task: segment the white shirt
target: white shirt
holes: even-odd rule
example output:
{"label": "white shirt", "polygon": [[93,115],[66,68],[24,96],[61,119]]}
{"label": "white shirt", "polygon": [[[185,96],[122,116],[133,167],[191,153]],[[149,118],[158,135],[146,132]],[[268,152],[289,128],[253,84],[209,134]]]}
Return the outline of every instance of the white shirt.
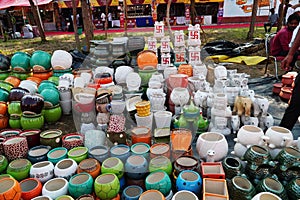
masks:
{"label": "white shirt", "polygon": [[101,16],[100,16],[102,21],[105,21],[105,17],[106,17],[105,13],[102,13]]}
{"label": "white shirt", "polygon": [[295,29],[293,32],[292,38],[289,44],[289,47],[292,47],[294,41],[297,35],[300,25],[300,23]]}
{"label": "white shirt", "polygon": [[108,13],[108,21],[112,21],[112,17],[111,13]]}
{"label": "white shirt", "polygon": [[296,10],[291,7],[288,7],[285,20],[287,24],[288,18],[288,17],[294,13],[295,11]]}
{"label": "white shirt", "polygon": [[24,25],[23,29],[22,29],[24,34],[23,38],[28,39],[29,39],[33,38],[33,34],[32,30],[33,30],[31,25],[27,24],[25,25]]}

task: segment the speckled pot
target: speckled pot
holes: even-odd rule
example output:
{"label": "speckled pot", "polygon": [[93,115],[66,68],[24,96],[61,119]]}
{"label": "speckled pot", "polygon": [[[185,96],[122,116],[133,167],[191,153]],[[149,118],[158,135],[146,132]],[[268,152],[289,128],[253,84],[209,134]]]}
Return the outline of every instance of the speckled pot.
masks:
{"label": "speckled pot", "polygon": [[14,160],[18,158],[25,158],[27,154],[28,150],[28,146],[26,138],[18,136],[19,137],[14,137],[6,139],[3,144],[5,154],[9,161],[10,160]]}
{"label": "speckled pot", "polygon": [[69,150],[76,147],[83,146],[84,144],[84,136],[82,134],[76,133],[69,133],[71,134],[67,134],[62,137],[62,146],[68,149]]}

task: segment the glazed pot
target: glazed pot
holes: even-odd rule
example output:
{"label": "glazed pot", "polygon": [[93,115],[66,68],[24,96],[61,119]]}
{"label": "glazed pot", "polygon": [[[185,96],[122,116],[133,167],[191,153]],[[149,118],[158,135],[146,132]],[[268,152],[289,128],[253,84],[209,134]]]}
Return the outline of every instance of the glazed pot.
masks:
{"label": "glazed pot", "polygon": [[7,106],[6,102],[0,102],[0,113],[1,115],[5,115],[6,114],[8,109]]}
{"label": "glazed pot", "polygon": [[78,133],[71,133],[64,135],[62,138],[62,146],[68,149],[69,150],[75,147],[83,146],[84,144],[84,136]]}
{"label": "glazed pot", "polygon": [[54,176],[54,165],[49,161],[43,161],[36,163],[31,166],[30,171],[30,176],[31,178],[35,178],[44,183],[53,178]]}
{"label": "glazed pot", "polygon": [[64,179],[69,180],[76,172],[78,166],[76,162],[72,159],[67,158],[67,159],[60,160],[55,166],[54,169],[54,173],[55,177],[66,178]]}
{"label": "glazed pot", "polygon": [[33,53],[30,59],[30,64],[31,68],[35,71],[40,71],[49,69],[51,66],[50,59],[51,61],[51,55],[48,53],[44,51],[38,50]]}
{"label": "glazed pot", "polygon": [[36,93],[38,89],[37,87],[37,83],[33,81],[29,80],[22,80],[19,85],[19,87],[24,88],[28,90],[30,94],[34,94]]}
{"label": "glazed pot", "polygon": [[86,147],[76,147],[68,151],[68,158],[70,158],[74,160],[78,163],[79,163],[83,160],[87,158],[88,152],[88,148]]}
{"label": "glazed pot", "polygon": [[138,127],[132,129],[131,134],[131,138],[132,144],[141,143],[145,143],[149,145],[151,144],[151,130],[147,127],[142,126],[138,126]]}
{"label": "glazed pot", "polygon": [[291,181],[290,181],[286,187],[286,189],[288,196],[290,200],[295,200],[300,199],[300,178],[298,177],[299,178],[295,178]]}
{"label": "glazed pot", "polygon": [[97,160],[101,163],[103,163],[103,161],[109,157],[109,151],[108,147],[104,146],[96,146],[94,147],[89,149],[89,157],[92,158],[93,158]]}
{"label": "glazed pot", "polygon": [[94,196],[90,194],[84,194],[86,195],[82,195],[75,200],[95,200]]}
{"label": "glazed pot", "polygon": [[5,154],[9,161],[10,160],[14,160],[18,158],[25,158],[27,154],[28,150],[28,146],[27,141],[25,137],[17,136],[16,137],[12,137],[5,140],[3,144]]}
{"label": "glazed pot", "polygon": [[9,115],[18,114],[16,115],[21,115],[22,113],[21,106],[21,102],[19,101],[12,101],[8,104],[7,108],[7,112],[8,110]]}
{"label": "glazed pot", "polygon": [[21,80],[26,80],[31,74],[31,72],[29,71],[15,71],[13,70],[10,75],[14,76],[20,79]]}
{"label": "glazed pot", "polygon": [[188,77],[194,76],[193,75],[193,69],[192,65],[188,64],[180,64],[178,68],[178,74],[184,74],[188,75]]}
{"label": "glazed pot", "polygon": [[62,131],[58,129],[50,129],[45,131],[44,131],[40,133],[40,142],[42,145],[51,146],[53,148],[61,146],[61,141]]}
{"label": "glazed pot", "polygon": [[11,71],[12,70],[3,70],[5,71],[1,70],[0,71],[0,80],[4,80],[10,75]]}
{"label": "glazed pot", "polygon": [[146,189],[149,190],[154,189],[159,191],[165,196],[167,196],[169,193],[171,189],[171,181],[168,175],[163,171],[156,171],[158,172],[153,172],[151,173],[147,176],[145,181],[146,185]]}
{"label": "glazed pot", "polygon": [[7,174],[8,174],[12,176],[17,180],[20,181],[28,177],[30,172],[31,164],[29,160],[25,159],[17,159],[10,162],[7,168]]}
{"label": "glazed pot", "polygon": [[157,144],[153,144],[150,148],[150,157],[153,158],[159,156],[164,156],[168,158],[170,158],[170,148],[169,144],[161,143],[155,143]]}
{"label": "glazed pot", "polygon": [[264,147],[256,145],[252,145],[254,146],[249,147],[242,158],[242,160],[246,160],[248,164],[252,170],[256,170],[260,165],[267,164],[274,167],[275,165],[276,164],[272,161],[270,160],[272,159],[270,154],[268,150]]}
{"label": "glazed pot", "polygon": [[9,199],[14,200],[21,199],[21,193],[22,193],[20,185],[14,178],[2,178],[4,179],[0,179],[0,199]]}
{"label": "glazed pot", "polygon": [[21,126],[24,130],[33,129],[41,129],[43,127],[44,123],[44,117],[40,114],[36,114],[30,111],[24,111],[21,116],[20,123],[21,121]]}
{"label": "glazed pot", "polygon": [[256,191],[254,187],[250,181],[246,178],[241,176],[236,176],[228,183],[229,189],[229,193],[230,197],[239,199],[244,200],[251,199],[256,193]]}
{"label": "glazed pot", "polygon": [[156,157],[151,159],[149,163],[149,172],[162,171],[160,170],[164,171],[170,176],[172,172],[172,164],[169,158],[164,156],[158,156]]}
{"label": "glazed pot", "polygon": [[32,74],[32,77],[38,78],[42,81],[43,80],[48,80],[53,74],[53,70],[51,69],[47,69],[49,70],[34,70]]}
{"label": "glazed pot", "polygon": [[70,68],[72,64],[73,60],[73,58],[70,53],[64,50],[55,50],[52,55],[51,60],[51,64],[53,68],[53,69],[58,70],[65,70]]}
{"label": "glazed pot", "polygon": [[260,181],[256,187],[257,192],[270,192],[279,196],[281,199],[286,200],[287,200],[287,194],[285,189],[281,183],[276,179],[271,177],[268,177]]}
{"label": "glazed pot", "polygon": [[279,161],[280,169],[283,171],[285,171],[289,168],[294,167],[300,167],[300,163],[298,162],[300,158],[300,150],[294,147],[285,147],[279,152],[275,159],[275,160]]}
{"label": "glazed pot", "polygon": [[140,70],[146,69],[144,68],[150,66],[156,68],[158,63],[158,59],[155,52],[151,50],[144,50],[140,52],[139,52],[137,56],[137,63]]}
{"label": "glazed pot", "polygon": [[221,162],[202,162],[201,165],[201,172],[202,178],[208,178],[225,179],[225,173]]}
{"label": "glazed pot", "polygon": [[130,149],[131,149],[132,154],[136,155],[140,155],[144,156],[147,160],[149,160],[150,146],[147,144],[142,142],[140,143],[136,143],[132,145]]}
{"label": "glazed pot", "polygon": [[72,74],[72,68],[71,68],[64,70],[56,70],[54,67],[53,69],[53,77],[59,77],[65,74]]}
{"label": "glazed pot", "polygon": [[172,200],[188,199],[191,200],[198,200],[198,197],[192,192],[185,190],[180,191],[176,192],[172,198]]}
{"label": "glazed pot", "polygon": [[21,128],[21,124],[20,119],[21,118],[20,115],[14,114],[10,115],[10,117],[8,123],[10,127],[16,129],[14,128],[19,129]]}
{"label": "glazed pot", "polygon": [[120,184],[119,180],[115,174],[109,173],[105,173],[107,174],[102,174],[95,179],[94,186],[94,190],[96,195],[101,199],[111,199],[117,196],[120,189]]}
{"label": "glazed pot", "polygon": [[142,193],[140,197],[139,196],[139,200],[146,200],[150,199],[161,200],[165,200],[165,199],[164,195],[159,191],[154,189],[152,190],[148,190]]}
{"label": "glazed pot", "polygon": [[34,164],[34,163],[43,162],[41,161],[46,161],[47,159],[47,154],[50,150],[51,148],[50,146],[38,145],[40,146],[35,146],[31,148],[28,152],[28,154],[27,159],[31,161],[30,162]]}
{"label": "glazed pot", "polygon": [[222,165],[227,179],[232,179],[234,177],[242,174],[243,167],[240,159],[233,157],[228,156],[230,157],[225,157],[222,162]]}
{"label": "glazed pot", "polygon": [[288,85],[286,86],[291,85],[292,85],[293,81],[294,83],[294,77],[292,75],[284,74],[286,75],[282,75],[282,77],[281,81],[283,85]]}
{"label": "glazed pot", "polygon": [[69,193],[72,197],[77,198],[85,194],[91,194],[93,191],[93,179],[91,175],[87,173],[79,173],[75,175],[70,178],[68,188]]}
{"label": "glazed pot", "polygon": [[14,54],[11,59],[11,66],[14,71],[30,71],[30,55],[26,53],[22,52],[18,52],[14,53]]}
{"label": "glazed pot", "polygon": [[47,155],[48,161],[52,162],[54,165],[61,160],[67,158],[67,154],[68,150],[66,148],[62,147],[57,147],[53,149],[48,152]]}
{"label": "glazed pot", "polygon": [[101,173],[112,173],[116,175],[120,180],[123,177],[124,173],[124,165],[122,161],[118,158],[114,157],[108,157],[102,164],[101,169]]}
{"label": "glazed pot", "polygon": [[178,157],[175,161],[173,165],[174,169],[173,172],[173,176],[179,176],[180,172],[184,171],[185,170],[191,170],[199,173],[200,171],[200,164],[199,160],[192,156],[183,156],[185,155]]}
{"label": "glazed pot", "polygon": [[44,80],[39,84],[38,89],[38,93],[40,93],[45,89],[56,89],[56,84],[53,82],[48,80]]}
{"label": "glazed pot", "polygon": [[293,135],[291,131],[283,127],[277,126],[272,126],[268,128],[265,134],[265,136],[269,137],[268,141],[270,149],[271,148],[280,148],[288,146],[291,146],[293,142]]}
{"label": "glazed pot", "polygon": [[0,80],[0,88],[7,90],[9,93],[13,87],[14,87],[11,83],[3,81],[4,80]]}
{"label": "glazed pot", "polygon": [[257,194],[250,200],[281,200],[281,198],[274,194],[270,192],[261,192]]}
{"label": "glazed pot", "polygon": [[198,173],[194,171],[188,170],[183,170],[179,175],[176,180],[176,187],[177,191],[187,190],[199,195],[201,191],[202,183],[202,179]]}
{"label": "glazed pot", "polygon": [[7,159],[4,155],[0,155],[0,173],[3,173],[6,169],[8,165],[8,160]]}
{"label": "glazed pot", "polygon": [[[140,68],[138,71],[138,75],[140,76],[141,80],[141,86],[148,86],[149,81],[153,74],[157,72],[157,69],[153,69],[152,67],[147,68],[146,66],[146,68],[142,70]],[[128,82],[127,80],[126,82]]]}
{"label": "glazed pot", "polygon": [[40,114],[44,106],[44,100],[42,96],[35,94],[25,94],[21,99],[21,108],[22,112],[27,111],[33,112],[37,114]]}
{"label": "glazed pot", "polygon": [[279,95],[280,92],[282,87],[283,87],[283,84],[281,83],[276,83],[272,85],[274,86],[273,87],[272,92],[275,94]]}
{"label": "glazed pot", "polygon": [[14,87],[14,89],[13,87],[9,93],[8,100],[9,102],[16,101],[21,101],[22,97],[26,94],[30,92],[26,89],[18,87]]}
{"label": "glazed pot", "polygon": [[122,199],[125,200],[138,200],[140,196],[143,192],[143,190],[140,186],[134,185],[130,186],[128,186],[123,190],[122,195]]}
{"label": "glazed pot", "polygon": [[59,104],[59,93],[57,89],[47,88],[43,90],[40,94],[44,99],[44,101],[54,106],[58,104]]}
{"label": "glazed pot", "polygon": [[225,199],[229,199],[228,191],[227,187],[227,183],[225,179],[220,179],[204,178],[203,181],[203,196],[205,199],[207,195],[209,195],[217,197],[222,197]]}
{"label": "glazed pot", "polygon": [[29,80],[35,82],[37,85],[38,86],[42,81],[43,80],[37,77],[31,76],[29,77],[25,80]]}
{"label": "glazed pot", "polygon": [[68,182],[66,179],[62,178],[55,178],[46,182],[43,186],[42,191],[42,195],[45,195],[50,197],[54,199],[55,199],[60,196],[65,195],[68,193]]}
{"label": "glazed pot", "polygon": [[43,111],[42,111],[44,118],[47,123],[52,124],[56,122],[61,118],[62,114],[62,109],[60,105],[61,104],[56,104],[58,105],[44,107]]}
{"label": "glazed pot", "polygon": [[100,174],[100,170],[101,168],[100,164],[97,160],[92,158],[88,158],[81,161],[78,166],[77,173],[77,174],[85,172],[89,174],[94,179]]}
{"label": "glazed pot", "polygon": [[0,101],[2,101],[7,102],[9,94],[9,91],[5,89],[1,88],[0,89]]}
{"label": "glazed pot", "polygon": [[170,88],[170,90],[173,90],[174,88],[181,87],[186,88],[188,85],[188,76],[185,74],[171,74],[169,77],[168,81],[168,85]]}
{"label": "glazed pot", "polygon": [[125,167],[125,171],[128,178],[137,179],[141,179],[145,177],[148,170],[148,163],[146,159],[146,158],[141,155],[132,155],[126,160]]}
{"label": "glazed pot", "polygon": [[20,133],[20,136],[22,136],[26,137],[29,149],[30,148],[31,148],[35,146],[38,146],[40,143],[40,136],[41,130],[37,129],[31,129],[33,130],[28,129],[30,130],[25,130]]}
{"label": "glazed pot", "polygon": [[7,128],[9,119],[8,118],[8,117],[4,115],[0,115],[0,129],[4,129]]}
{"label": "glazed pot", "polygon": [[23,200],[31,200],[36,197],[40,195],[42,192],[42,186],[41,182],[37,179],[33,178],[29,178],[22,180],[20,183],[21,188],[22,192],[22,194],[21,196]]}
{"label": "glazed pot", "polygon": [[0,54],[0,70],[8,70],[10,66],[10,61],[9,57],[6,56],[2,54]]}
{"label": "glazed pot", "polygon": [[9,76],[3,81],[8,83],[12,85],[13,85],[14,88],[19,86],[19,85],[21,81],[20,79],[14,76]]}
{"label": "glazed pot", "polygon": [[173,103],[177,106],[182,106],[188,103],[190,96],[188,91],[187,88],[179,87],[177,87],[172,90],[170,98]]}
{"label": "glazed pot", "polygon": [[126,145],[122,144],[118,144],[120,145],[113,146],[110,150],[110,155],[113,157],[119,158],[123,163],[125,163],[127,159],[130,155],[130,147]]}
{"label": "glazed pot", "polygon": [[75,199],[71,196],[69,195],[63,195],[58,197],[57,196],[56,200],[73,200]]}

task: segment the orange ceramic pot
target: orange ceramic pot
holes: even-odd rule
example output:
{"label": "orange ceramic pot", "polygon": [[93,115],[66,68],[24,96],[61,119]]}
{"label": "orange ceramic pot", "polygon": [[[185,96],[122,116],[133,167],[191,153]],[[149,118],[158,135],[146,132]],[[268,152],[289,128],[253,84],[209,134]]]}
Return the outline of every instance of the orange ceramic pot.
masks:
{"label": "orange ceramic pot", "polygon": [[8,76],[4,81],[9,83],[13,85],[14,87],[18,87],[21,81],[20,79],[14,76]]}
{"label": "orange ceramic pot", "polygon": [[151,145],[151,132],[149,128],[147,127],[136,127],[132,129],[131,134],[131,138],[132,144],[141,143],[145,143],[149,145]]}
{"label": "orange ceramic pot", "polygon": [[33,71],[33,75],[31,76],[39,78],[42,80],[49,80],[47,79],[53,75],[53,72],[51,68],[50,70],[40,71]]}
{"label": "orange ceramic pot", "polygon": [[20,200],[21,198],[21,193],[22,193],[20,185],[14,178],[4,178],[0,180],[0,199],[3,200]]}
{"label": "orange ceramic pot", "polygon": [[30,80],[34,82],[38,85],[42,82],[42,79],[38,77],[32,76],[31,76],[26,79],[29,80]]}
{"label": "orange ceramic pot", "polygon": [[291,87],[282,87],[280,92],[279,95],[283,100],[289,101],[290,97],[291,99],[293,88]]}
{"label": "orange ceramic pot", "polygon": [[276,83],[272,85],[274,86],[273,87],[272,92],[275,94],[279,94],[281,90],[281,89],[283,86],[283,84],[281,83]]}
{"label": "orange ceramic pot", "polygon": [[80,162],[78,166],[77,171],[78,175],[80,173],[85,172],[91,175],[93,178],[94,179],[100,174],[100,170],[101,168],[100,164],[96,159],[90,158],[88,159],[86,159]]}
{"label": "orange ceramic pot", "polygon": [[159,156],[164,156],[168,158],[170,158],[170,145],[165,143],[155,143],[157,144],[153,144],[150,148],[150,158],[153,158]]}
{"label": "orange ceramic pot", "polygon": [[4,115],[0,115],[0,129],[2,129],[7,128],[9,119],[8,117]]}
{"label": "orange ceramic pot", "polygon": [[6,102],[2,101],[0,101],[0,115],[5,115],[7,112],[8,107]]}
{"label": "orange ceramic pot", "polygon": [[22,192],[21,196],[23,200],[30,200],[37,196],[41,195],[42,191],[42,186],[41,182],[37,179],[33,178],[29,178],[22,180],[20,183],[21,188]]}
{"label": "orange ceramic pot", "polygon": [[185,74],[189,76],[189,77],[193,76],[193,69],[192,65],[188,64],[181,64],[178,69],[178,74]]}
{"label": "orange ceramic pot", "polygon": [[151,50],[145,50],[140,52],[139,52],[137,56],[137,63],[140,70],[142,70],[146,67],[148,67],[157,68],[158,60],[157,56],[155,52]]}

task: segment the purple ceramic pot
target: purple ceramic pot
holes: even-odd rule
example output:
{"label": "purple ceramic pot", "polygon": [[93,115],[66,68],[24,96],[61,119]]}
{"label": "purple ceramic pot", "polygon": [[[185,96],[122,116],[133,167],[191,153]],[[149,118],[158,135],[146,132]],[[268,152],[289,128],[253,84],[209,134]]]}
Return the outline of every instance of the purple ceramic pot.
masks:
{"label": "purple ceramic pot", "polygon": [[44,101],[43,97],[37,94],[27,94],[23,96],[21,100],[21,108],[22,112],[27,111],[33,112],[37,114],[40,114],[44,106]]}

